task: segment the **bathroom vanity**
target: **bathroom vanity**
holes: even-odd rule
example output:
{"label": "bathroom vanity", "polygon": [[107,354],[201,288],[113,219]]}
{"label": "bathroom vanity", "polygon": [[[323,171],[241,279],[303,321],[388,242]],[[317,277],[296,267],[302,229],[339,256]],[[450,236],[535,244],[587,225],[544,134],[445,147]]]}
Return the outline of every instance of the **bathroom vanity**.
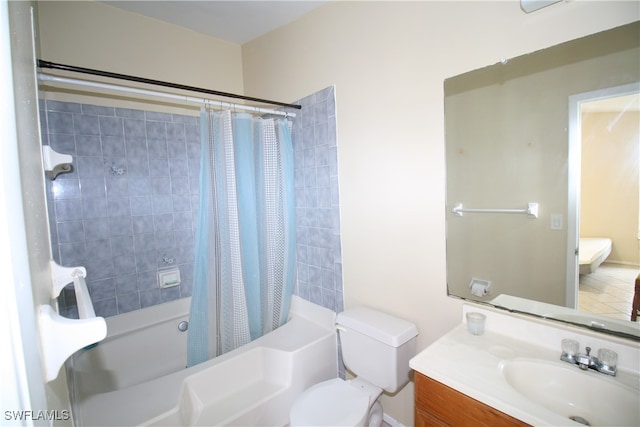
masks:
{"label": "bathroom vanity", "polygon": [[[415,425],[420,426],[497,426],[501,425],[572,426],[588,423],[593,426],[640,426],[640,343],[601,334],[568,325],[511,313],[483,305],[464,303],[462,323],[411,359],[410,366],[415,370]],[[615,377],[591,368],[581,369],[578,364],[560,360],[564,340],[578,341],[580,355],[587,355],[586,347],[590,347],[594,356],[600,349],[608,349],[618,355]],[[485,332],[481,335],[473,335],[467,331],[466,312],[479,312],[486,315]]]}
{"label": "bathroom vanity", "polygon": [[416,371],[415,376],[415,427],[444,426],[465,426],[470,425],[482,427],[511,426],[528,426],[528,424],[499,411],[460,392],[428,377]]}

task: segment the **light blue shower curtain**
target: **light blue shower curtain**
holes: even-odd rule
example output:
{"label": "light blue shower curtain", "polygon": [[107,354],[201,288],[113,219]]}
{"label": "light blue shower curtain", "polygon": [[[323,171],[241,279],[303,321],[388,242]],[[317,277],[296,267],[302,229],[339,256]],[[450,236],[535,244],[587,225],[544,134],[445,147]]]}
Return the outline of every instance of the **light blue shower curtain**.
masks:
{"label": "light blue shower curtain", "polygon": [[194,283],[188,333],[188,366],[192,366],[241,346],[275,329],[285,323],[295,280],[295,220],[293,170],[293,150],[290,132],[290,123],[285,120],[254,118],[250,114],[206,111],[201,112],[202,150],[201,154],[200,189],[194,267]]}

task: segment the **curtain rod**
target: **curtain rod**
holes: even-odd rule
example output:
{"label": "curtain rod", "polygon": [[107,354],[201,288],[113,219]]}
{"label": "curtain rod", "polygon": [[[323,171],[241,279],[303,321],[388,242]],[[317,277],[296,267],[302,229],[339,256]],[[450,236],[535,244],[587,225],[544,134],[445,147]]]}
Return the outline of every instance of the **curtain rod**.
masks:
{"label": "curtain rod", "polygon": [[111,90],[123,92],[164,98],[186,102],[209,105],[225,108],[229,108],[255,112],[262,114],[269,114],[290,117],[296,117],[295,113],[283,111],[232,103],[228,102],[218,101],[195,97],[185,95],[181,95],[145,89],[122,86],[106,83],[97,82],[57,76],[37,72],[38,81],[68,84],[87,87]]}
{"label": "curtain rod", "polygon": [[37,66],[41,68],[47,68],[82,73],[142,83],[155,85],[196,92],[205,93],[211,95],[245,100],[298,109],[302,109],[301,105],[284,103],[282,102],[257,98],[202,88],[150,79],[128,75],[92,69],[69,65],[55,63],[38,59]]}

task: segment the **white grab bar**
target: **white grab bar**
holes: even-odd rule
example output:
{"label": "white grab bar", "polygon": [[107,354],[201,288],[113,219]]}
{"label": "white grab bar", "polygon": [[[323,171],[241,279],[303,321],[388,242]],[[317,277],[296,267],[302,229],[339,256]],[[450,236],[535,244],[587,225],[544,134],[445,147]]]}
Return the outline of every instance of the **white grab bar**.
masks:
{"label": "white grab bar", "polygon": [[50,305],[45,304],[38,307],[39,336],[43,358],[46,382],[53,380],[57,377],[63,362],[76,351],[86,346],[100,341],[106,337],[107,327],[104,318],[96,317],[85,280],[87,270],[83,267],[63,267],[51,260],[52,282],[51,297],[55,300],[66,285],[73,281],[79,315],[80,319],[71,319],[60,316]]}
{"label": "white grab bar", "polygon": [[461,216],[465,213],[507,213],[526,214],[534,218],[538,218],[539,212],[539,204],[535,202],[529,202],[527,209],[479,209],[463,208],[462,203],[456,203],[452,211],[455,215]]}
{"label": "white grab bar", "polygon": [[79,317],[81,319],[96,317],[94,309],[85,280],[86,274],[84,269],[75,269],[71,275],[73,279],[75,294]]}

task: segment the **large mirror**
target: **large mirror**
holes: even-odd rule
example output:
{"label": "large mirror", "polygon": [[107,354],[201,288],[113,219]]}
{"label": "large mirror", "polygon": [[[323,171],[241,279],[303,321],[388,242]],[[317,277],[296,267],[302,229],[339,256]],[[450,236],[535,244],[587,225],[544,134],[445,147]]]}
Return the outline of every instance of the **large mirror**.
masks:
{"label": "large mirror", "polygon": [[482,302],[506,309],[567,322],[640,340],[640,324],[630,320],[634,283],[640,272],[640,236],[639,213],[640,114],[638,106],[638,91],[640,79],[640,24],[637,22],[519,57],[448,79],[444,82],[445,96],[447,190],[447,278],[449,295]]}

